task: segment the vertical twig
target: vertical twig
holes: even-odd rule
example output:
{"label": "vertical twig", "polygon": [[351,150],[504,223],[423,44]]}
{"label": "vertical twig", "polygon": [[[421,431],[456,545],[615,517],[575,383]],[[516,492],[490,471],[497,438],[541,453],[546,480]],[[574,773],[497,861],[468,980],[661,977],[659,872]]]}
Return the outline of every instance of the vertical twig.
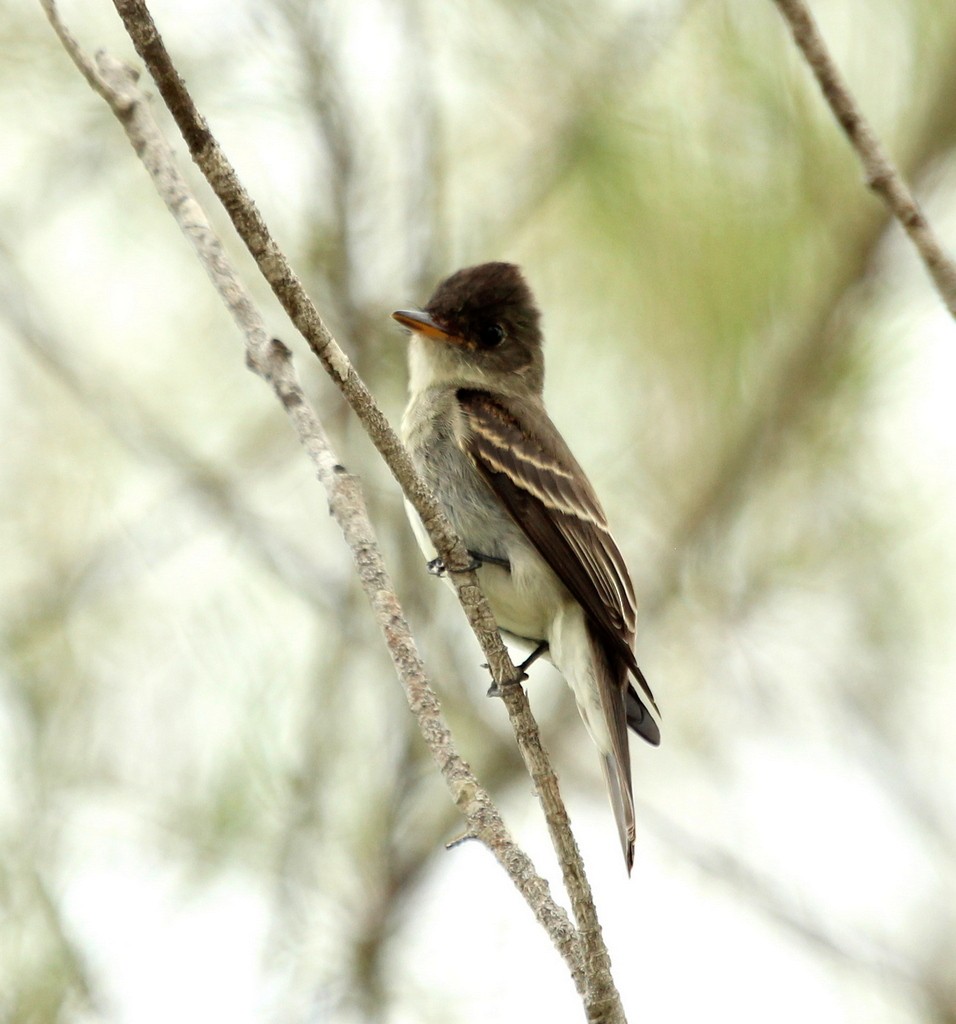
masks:
{"label": "vertical twig", "polygon": [[821,34],[804,0],[774,0],[789,25],[795,42],[816,77],[825,98],[862,164],[868,186],[882,199],[913,242],[950,314],[956,319],[956,265],[942,246],[900,172],[892,162],[852,94],[827,49]]}

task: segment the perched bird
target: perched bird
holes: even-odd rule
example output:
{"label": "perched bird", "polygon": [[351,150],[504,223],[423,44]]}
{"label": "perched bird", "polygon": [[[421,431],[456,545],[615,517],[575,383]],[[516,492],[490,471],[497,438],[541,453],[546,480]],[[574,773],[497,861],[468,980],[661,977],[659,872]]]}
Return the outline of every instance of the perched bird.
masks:
{"label": "perched bird", "polygon": [[[544,364],[539,310],[518,266],[495,261],[460,270],[439,284],[423,310],[398,310],[391,315],[411,332],[409,355],[409,402],[402,421],[402,434],[416,466],[440,502],[477,564],[482,589],[503,632],[535,649],[521,669],[545,652],[571,686],[586,728],[599,751],[629,873],[633,863],[635,825],[627,725],[653,746],[660,743],[659,711],[633,653],[637,613],[631,579],[592,486],[547,413],[543,401]],[[426,558],[436,554],[414,511],[411,521]]]}

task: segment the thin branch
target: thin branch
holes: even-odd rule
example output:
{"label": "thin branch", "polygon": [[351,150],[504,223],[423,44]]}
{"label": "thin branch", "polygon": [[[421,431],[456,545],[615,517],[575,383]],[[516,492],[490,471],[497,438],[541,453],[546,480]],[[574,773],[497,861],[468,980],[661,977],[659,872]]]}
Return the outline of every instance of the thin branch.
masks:
{"label": "thin branch", "polygon": [[956,319],[956,265],[943,248],[900,172],[890,159],[852,94],[830,55],[820,32],[804,0],[774,0],[789,25],[795,41],[813,72],[834,115],[846,134],[862,165],[868,187],[879,195],[910,237],[951,315]]}
{"label": "thin branch", "polygon": [[99,54],[93,66],[61,25],[52,0],[40,1],[71,57],[90,81],[90,68],[97,87],[123,125],[166,204],[190,242],[245,339],[248,365],[270,384],[286,410],[328,496],[331,511],[352,550],[360,580],[380,626],[412,712],[471,833],[485,844],[502,864],[565,959],[582,995],[586,987],[578,938],[564,911],[552,899],[547,882],[536,874],[529,859],[512,840],[490,798],[456,750],[379,551],[358,481],[339,463],[318,418],[306,400],[286,345],[269,337],[260,316],[225,255],[219,241],[174,163],[172,154],[148,110],[146,100],[135,86],[135,72],[106,55]]}
{"label": "thin branch", "polygon": [[[775,355],[766,377],[761,384],[759,401],[752,402],[732,440],[711,461],[711,467],[678,516],[655,576],[657,587],[643,598],[644,614],[654,616],[677,594],[685,571],[698,560],[705,540],[718,547],[716,530],[726,530],[751,491],[758,474],[774,464],[831,378],[832,356],[853,332],[862,307],[860,296],[878,270],[879,244],[893,218],[890,210],[879,204],[845,211],[840,221],[830,224],[832,236],[841,238],[842,259],[818,285],[812,306],[801,305],[801,315]],[[939,154],[948,150],[956,138],[956,64],[950,64],[931,104],[916,116],[909,135],[910,143],[901,160],[904,174],[916,180]],[[949,46],[956,45],[956,36],[951,37]]]}
{"label": "thin branch", "polygon": [[623,1020],[623,1010],[609,970],[609,961],[580,852],[570,831],[554,771],[540,741],[538,728],[475,572],[463,543],[455,534],[441,506],[424,485],[403,445],[381,412],[367,388],[323,322],[208,127],[173,64],[143,0],[113,0],[137,51],[145,62],[194,159],[223,204],[237,230],[281,304],[352,407],[422,521],[436,549],[450,571],[460,601],[503,696],[524,759],[535,783],[581,935],[586,975],[591,979],[586,1000],[590,1020]]}

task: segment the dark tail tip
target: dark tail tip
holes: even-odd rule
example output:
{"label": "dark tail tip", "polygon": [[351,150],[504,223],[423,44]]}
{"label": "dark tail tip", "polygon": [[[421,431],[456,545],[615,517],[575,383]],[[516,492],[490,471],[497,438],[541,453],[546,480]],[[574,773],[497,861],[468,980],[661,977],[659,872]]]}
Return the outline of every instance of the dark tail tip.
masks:
{"label": "dark tail tip", "polygon": [[626,721],[629,727],[651,745],[658,746],[661,741],[660,729],[657,723],[641,701],[633,687],[629,685],[625,700]]}

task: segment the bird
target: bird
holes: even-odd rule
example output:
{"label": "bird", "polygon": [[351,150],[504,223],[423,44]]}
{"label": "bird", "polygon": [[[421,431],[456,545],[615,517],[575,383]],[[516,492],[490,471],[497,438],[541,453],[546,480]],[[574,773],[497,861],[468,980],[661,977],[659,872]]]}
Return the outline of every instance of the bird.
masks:
{"label": "bird", "polygon": [[[519,266],[505,262],[490,262],[462,268],[440,282],[423,308],[395,310],[391,316],[409,332],[409,397],[400,432],[416,468],[439,501],[474,561],[480,584],[503,635],[533,650],[519,668],[522,673],[537,657],[547,657],[568,682],[587,731],[598,750],[628,874],[634,862],[635,818],[627,726],[654,747],[660,744],[660,712],[635,656],[636,602],[631,577],[594,489],[546,410],[543,398],[544,357],[540,310]],[[435,550],[411,506],[408,513],[420,547],[435,568]]]}

